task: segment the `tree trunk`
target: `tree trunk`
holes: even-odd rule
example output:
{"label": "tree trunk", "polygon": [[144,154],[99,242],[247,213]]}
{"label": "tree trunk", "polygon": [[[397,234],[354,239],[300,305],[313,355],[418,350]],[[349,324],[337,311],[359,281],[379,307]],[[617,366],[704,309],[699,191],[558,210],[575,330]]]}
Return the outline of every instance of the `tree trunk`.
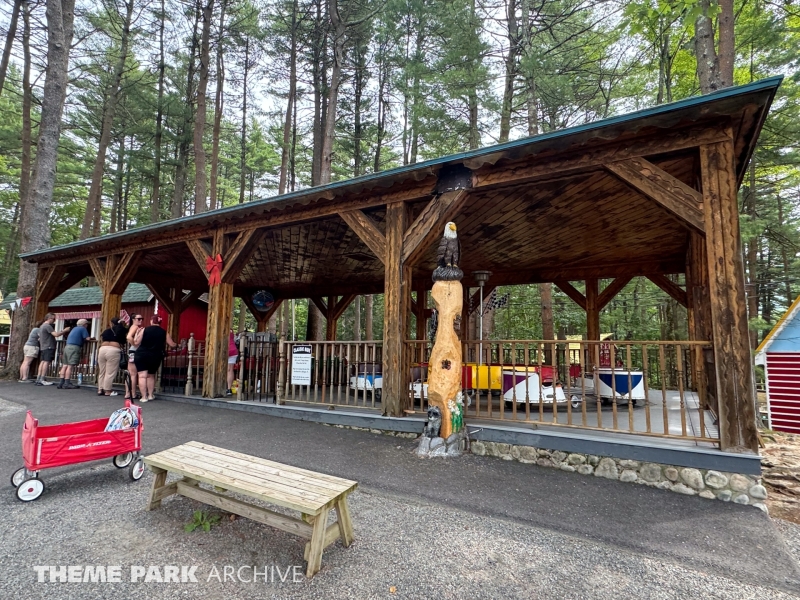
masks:
{"label": "tree trunk", "polygon": [[249,63],[249,56],[250,40],[248,35],[245,41],[245,57],[243,77],[243,91],[242,110],[241,133],[240,146],[241,150],[240,163],[239,200],[240,205],[244,203],[246,180],[246,162],[247,140],[247,106]]}
{"label": "tree trunk", "polygon": [[353,319],[353,341],[361,341],[361,296],[356,296],[353,302],[353,310],[354,314]]}
{"label": "tree trunk", "polygon": [[214,0],[209,0],[202,12],[202,19],[203,23],[200,48],[200,66],[197,96],[197,109],[195,115],[194,138],[195,172],[195,214],[206,212],[207,208],[206,167],[206,159],[203,141],[206,122],[206,95],[209,73],[210,47],[210,28],[213,10]]}
{"label": "tree trunk", "polygon": [[717,22],[717,41],[715,45],[715,33],[713,20],[709,16],[712,0],[700,0],[700,6],[701,12],[695,20],[695,50],[697,65],[697,73],[702,93],[706,94],[721,88],[730,87],[733,83],[733,74],[735,54],[735,42],[733,0],[718,0],[719,12]]}
{"label": "tree trunk", "polygon": [[31,137],[31,110],[32,90],[30,82],[31,59],[30,52],[30,4],[26,2],[22,6],[23,18],[23,31],[22,46],[23,50],[22,115],[20,180],[18,201],[15,206],[7,246],[5,250],[0,288],[3,294],[7,294],[10,277],[16,263],[19,240],[19,226],[27,203],[30,186]]}
{"label": "tree trunk", "polygon": [[121,229],[119,224],[121,220],[122,188],[124,159],[125,139],[122,135],[118,148],[117,155],[115,179],[112,207],[110,221],[110,232],[112,233]]}
{"label": "tree trunk", "polygon": [[24,0],[15,0],[12,11],[11,18],[2,57],[0,60],[0,94],[2,94],[12,48],[16,34],[18,19]]}
{"label": "tree trunk", "polygon": [[219,32],[217,40],[216,67],[215,114],[212,135],[212,154],[211,163],[209,204],[211,210],[215,210],[217,203],[217,185],[219,165],[219,153],[221,122],[224,103],[223,87],[225,74],[224,70],[223,51],[224,40],[225,14],[227,0],[222,0],[220,7],[220,13]]}
{"label": "tree trunk", "polygon": [[192,41],[188,59],[187,72],[186,105],[184,109],[184,116],[178,149],[178,153],[173,196],[170,213],[172,218],[182,217],[183,209],[189,146],[190,139],[189,134],[190,124],[193,120],[195,57],[198,46],[198,28],[202,8],[199,0],[197,0],[195,6],[195,19],[193,27]]}
{"label": "tree trunk", "polygon": [[155,152],[154,161],[155,159],[151,206],[151,222],[154,223],[160,221],[160,188],[162,131],[163,133],[163,102],[165,82],[165,50],[164,41],[165,19],[165,0],[161,0],[161,5],[159,29],[159,72],[157,106],[156,132],[154,140]]}
{"label": "tree trunk", "polygon": [[286,190],[289,173],[290,153],[291,149],[290,145],[292,132],[293,117],[296,103],[297,59],[297,20],[298,0],[293,0],[291,20],[291,41],[290,62],[289,89],[284,123],[281,165],[279,179],[279,194],[284,194]]}
{"label": "tree trunk", "polygon": [[[47,58],[34,177],[30,190],[29,200],[22,215],[21,228],[21,252],[31,252],[48,247],[51,238],[50,213],[56,176],[57,153],[61,130],[61,119],[67,88],[69,52],[73,36],[74,0],[47,0],[46,8],[47,30]],[[32,316],[36,304],[35,300],[14,313],[6,370],[6,374],[14,372],[22,360],[22,350],[28,334]],[[35,292],[37,269],[35,264],[21,260],[17,290],[17,298],[32,297]]]}
{"label": "tree trunk", "polygon": [[[535,75],[528,64],[525,72],[526,104],[527,110],[528,132],[529,137],[539,133],[538,122],[538,112],[536,82]],[[530,62],[530,55],[532,52],[532,46],[530,16],[531,11],[530,4],[531,0],[521,0],[522,16],[522,32],[523,50]]]}
{"label": "tree trunk", "polygon": [[128,0],[125,4],[126,11],[123,23],[120,44],[120,54],[115,65],[111,88],[108,92],[104,108],[97,154],[94,165],[90,187],[81,232],[81,239],[99,235],[102,217],[102,188],[104,176],[107,149],[110,142],[113,123],[120,94],[121,81],[127,57],[134,0]]}
{"label": "tree trunk", "polygon": [[507,0],[507,37],[509,46],[507,55],[505,59],[505,84],[501,112],[499,142],[502,143],[508,141],[510,133],[513,102],[514,86],[517,73],[517,56],[519,40],[519,30],[516,15],[517,0]]}
{"label": "tree trunk", "polygon": [[373,309],[374,299],[372,294],[370,294],[365,296],[365,316],[364,339],[367,341],[373,341]]}
{"label": "tree trunk", "polygon": [[338,96],[344,57],[344,47],[346,39],[347,24],[342,21],[338,13],[338,0],[328,0],[328,9],[333,35],[333,61],[327,99],[327,112],[325,116],[324,131],[322,142],[320,179],[319,184],[324,185],[330,182],[331,176],[333,145],[335,138],[336,113],[338,106]]}

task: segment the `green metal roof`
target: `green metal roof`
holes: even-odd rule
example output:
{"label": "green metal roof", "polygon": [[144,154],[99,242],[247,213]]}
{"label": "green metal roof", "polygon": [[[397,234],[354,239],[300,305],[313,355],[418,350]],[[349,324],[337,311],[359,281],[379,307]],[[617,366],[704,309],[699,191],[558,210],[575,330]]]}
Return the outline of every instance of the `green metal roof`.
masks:
{"label": "green metal roof", "polygon": [[[61,308],[79,306],[100,306],[102,302],[102,292],[100,287],[87,287],[83,288],[70,288],[49,303],[50,308]],[[146,303],[151,300],[152,294],[145,284],[137,283],[131,283],[126,289],[122,296],[122,303]],[[16,293],[10,293],[0,304],[0,310],[9,308],[16,299]]]}
{"label": "green metal roof", "polygon": [[[387,187],[394,182],[437,172],[443,166],[460,164],[485,157],[487,162],[494,162],[496,156],[503,154],[513,156],[525,154],[526,148],[551,143],[561,138],[590,134],[597,131],[629,125],[641,128],[655,123],[657,119],[676,113],[703,117],[713,104],[754,94],[759,95],[764,107],[755,131],[756,138],[766,116],[767,111],[784,76],[775,76],[744,85],[722,89],[715,92],[649,108],[581,125],[443,157],[315,187],[197,214],[143,226],[124,231],[22,254],[20,258],[29,259],[62,253],[80,248],[85,249],[142,234],[182,229],[189,225],[211,224],[234,217],[239,213],[243,217],[260,209],[289,208],[303,200],[312,200],[334,192],[340,194],[349,187],[356,190],[372,187]],[[756,140],[750,139],[746,149],[746,156],[738,157],[737,169],[741,178]]]}

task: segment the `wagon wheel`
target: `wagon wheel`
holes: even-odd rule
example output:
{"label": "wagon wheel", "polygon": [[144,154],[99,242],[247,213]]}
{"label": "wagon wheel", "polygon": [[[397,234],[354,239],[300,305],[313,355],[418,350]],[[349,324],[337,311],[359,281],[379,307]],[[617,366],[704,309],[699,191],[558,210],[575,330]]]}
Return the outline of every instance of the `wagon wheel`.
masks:
{"label": "wagon wheel", "polygon": [[120,468],[125,468],[129,466],[133,460],[134,456],[133,452],[129,452],[114,456],[112,461],[115,467]]}
{"label": "wagon wheel", "polygon": [[21,467],[13,473],[10,479],[13,487],[17,488],[25,479],[29,477],[27,473],[28,473],[25,467]]}
{"label": "wagon wheel", "polygon": [[134,481],[138,481],[143,477],[145,470],[145,466],[142,457],[138,457],[130,466],[129,473],[130,478]]}
{"label": "wagon wheel", "polygon": [[18,499],[24,502],[29,502],[35,500],[41,496],[45,488],[43,481],[37,478],[31,478],[33,479],[28,479],[20,483],[16,492]]}
{"label": "wagon wheel", "polygon": [[574,394],[571,398],[571,402],[572,408],[576,408],[575,409],[579,408],[581,404],[581,400],[575,395]]}

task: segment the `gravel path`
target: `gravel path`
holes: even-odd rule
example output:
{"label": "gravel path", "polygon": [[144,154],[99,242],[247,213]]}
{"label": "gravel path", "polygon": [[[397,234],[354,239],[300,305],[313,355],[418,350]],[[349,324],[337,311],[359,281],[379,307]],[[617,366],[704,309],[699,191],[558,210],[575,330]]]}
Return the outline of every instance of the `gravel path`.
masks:
{"label": "gravel path", "polygon": [[[574,534],[581,529],[581,518],[563,527],[558,521],[545,528],[533,519],[519,519],[518,512],[535,514],[538,508],[509,507],[506,493],[495,495],[495,509],[469,505],[457,498],[433,498],[415,492],[414,486],[390,486],[383,481],[398,476],[380,462],[401,440],[376,435],[233,413],[285,452],[290,441],[279,440],[277,429],[296,428],[326,445],[340,437],[365,446],[383,477],[364,472],[364,482],[350,500],[357,541],[347,550],[337,542],[323,554],[322,569],[311,581],[304,578],[303,540],[245,519],[224,520],[209,532],[186,533],[183,528],[202,505],[186,498],[168,497],[158,511],[143,511],[153,476],[149,473],[137,484],[106,461],[46,471],[46,493],[29,505],[16,500],[10,487],[0,497],[4,523],[0,533],[0,598],[244,598],[636,598],[794,599],[795,581],[772,574],[759,577],[741,572],[735,558],[726,567],[724,548],[711,563],[707,547],[692,558],[693,547],[702,543],[686,537],[686,556],[654,546],[641,552],[628,543],[616,543],[617,538]],[[146,434],[150,451],[189,439],[224,420],[214,435],[225,436],[231,447],[241,445],[223,411],[157,403],[146,405]],[[121,565],[122,583],[38,583],[36,565]],[[5,473],[18,461],[18,430],[24,413],[22,403],[0,400],[0,465]],[[98,400],[78,391],[76,396],[45,394],[31,401],[36,415],[49,412],[63,422],[62,413],[98,413]],[[131,566],[195,566],[196,583],[131,583]],[[783,554],[774,554],[776,563],[800,559],[800,526],[775,520],[776,533],[755,543],[783,544]],[[588,503],[626,486],[558,473],[555,480],[574,503],[576,490],[565,486],[577,479]],[[469,457],[480,479],[482,465],[494,473],[512,467],[508,474],[548,471],[528,465],[511,465],[489,458]],[[236,569],[249,565],[272,574],[271,581],[220,581],[227,565]],[[754,520],[755,528],[741,530],[757,534],[759,526],[773,531],[773,524],[754,509],[730,511],[731,527],[739,527],[740,515]],[[693,531],[702,527],[698,499],[683,497]],[[638,514],[636,528],[648,527],[661,536],[667,512],[648,523]],[[283,573],[293,565],[299,566],[299,582],[280,582],[275,566]],[[526,483],[519,480],[508,486],[509,498],[525,490]],[[342,467],[319,469],[348,477]],[[253,571],[245,567],[239,575],[250,580]],[[720,541],[709,528],[706,540]],[[538,482],[547,486],[549,473]],[[432,469],[424,460],[418,468]]]}

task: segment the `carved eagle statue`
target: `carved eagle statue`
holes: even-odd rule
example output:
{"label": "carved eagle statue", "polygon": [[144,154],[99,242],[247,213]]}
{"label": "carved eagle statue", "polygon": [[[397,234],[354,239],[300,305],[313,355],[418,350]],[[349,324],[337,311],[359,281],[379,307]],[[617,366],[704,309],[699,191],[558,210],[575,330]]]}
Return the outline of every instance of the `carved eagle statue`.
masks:
{"label": "carved eagle statue", "polygon": [[444,233],[439,245],[437,253],[437,268],[433,271],[433,281],[457,281],[463,278],[463,273],[458,266],[460,259],[461,248],[457,233],[457,228],[455,222],[448,222],[444,229]]}

